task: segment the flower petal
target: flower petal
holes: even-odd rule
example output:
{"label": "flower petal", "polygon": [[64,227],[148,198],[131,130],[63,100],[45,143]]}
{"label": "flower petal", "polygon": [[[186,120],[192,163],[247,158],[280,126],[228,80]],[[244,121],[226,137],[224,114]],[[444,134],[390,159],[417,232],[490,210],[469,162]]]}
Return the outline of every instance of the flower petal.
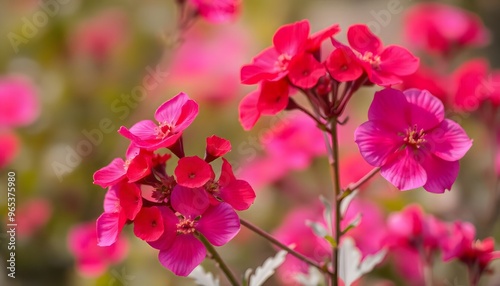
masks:
{"label": "flower petal", "polygon": [[174,124],[178,119],[181,112],[183,106],[190,100],[187,94],[181,92],[175,96],[162,104],[157,109],[155,113],[155,118],[158,122],[162,123],[164,122],[170,124]]}
{"label": "flower petal", "polygon": [[294,57],[291,61],[289,67],[289,72],[288,77],[294,85],[302,88],[307,89],[314,87],[317,83],[320,78],[326,74],[324,66],[315,59],[313,55],[309,54],[304,54]]}
{"label": "flower petal", "polygon": [[254,127],[257,121],[261,116],[260,112],[257,108],[257,103],[260,95],[260,91],[258,90],[250,93],[244,97],[240,103],[239,108],[239,119],[240,123],[244,129],[248,131]]}
{"label": "flower petal", "polygon": [[154,241],[148,241],[148,244],[154,248],[160,250],[169,248],[172,244],[177,234],[177,229],[176,225],[179,221],[178,217],[174,213],[169,207],[162,206],[158,208],[161,213],[163,223],[163,227],[164,231],[158,239]]}
{"label": "flower petal", "polygon": [[387,126],[396,133],[399,132],[404,132],[410,125],[406,119],[407,115],[408,104],[407,99],[401,91],[391,88],[387,88],[375,93],[374,97],[368,112],[368,117],[370,121],[384,122],[382,123]]}
{"label": "flower petal", "polygon": [[347,34],[348,39],[350,46],[360,53],[364,54],[365,52],[369,52],[375,55],[379,54],[383,47],[382,43],[379,38],[372,33],[366,25],[363,24],[353,25],[353,26],[349,27]]}
{"label": "flower petal", "polygon": [[126,173],[124,166],[125,163],[123,159],[119,158],[114,158],[111,163],[95,172],[93,176],[94,183],[104,188],[108,187],[117,183],[124,178]]}
{"label": "flower petal", "polygon": [[403,144],[403,138],[396,135],[396,133],[392,133],[386,130],[374,121],[368,121],[359,126],[355,131],[355,141],[357,144],[361,154],[368,163],[373,166],[381,166],[385,164],[390,155],[397,151]]}
{"label": "flower petal", "polygon": [[185,187],[194,188],[202,187],[206,183],[210,180],[213,172],[211,165],[206,162],[202,159],[196,156],[190,157],[184,157],[179,160],[177,166],[174,171],[178,184]]}
{"label": "flower petal", "polygon": [[404,76],[412,74],[418,69],[420,61],[418,57],[414,56],[411,52],[404,48],[397,46],[392,45],[387,47],[380,55],[380,69],[386,72],[400,76]]}
{"label": "flower petal", "polygon": [[287,80],[282,80],[276,81],[265,81],[261,83],[260,93],[257,104],[257,109],[263,114],[270,115],[274,115],[285,109],[288,103],[289,93],[289,88]]}
{"label": "flower petal", "polygon": [[158,207],[152,206],[154,207],[143,207],[137,215],[134,220],[134,234],[139,238],[146,241],[154,241],[158,240],[164,231],[164,225],[161,213]]}
{"label": "flower petal", "polygon": [[279,28],[276,32],[273,38],[273,43],[275,47],[279,54],[285,54],[291,56],[293,56],[304,51],[305,50],[310,29],[309,22],[306,20],[302,20],[297,22],[290,24],[285,25]]}
{"label": "flower petal", "polygon": [[182,276],[188,276],[193,270],[197,266],[203,261],[206,255],[206,249],[202,242],[192,235],[178,235],[175,239],[170,248],[166,249],[160,250],[158,257],[161,264],[166,268],[172,271],[175,275]]}
{"label": "flower petal", "polygon": [[427,182],[427,174],[422,165],[423,159],[422,152],[415,151],[410,146],[405,149],[395,154],[388,160],[386,164],[381,167],[381,175],[400,190],[404,191],[421,187]]}
{"label": "flower petal", "polygon": [[201,214],[208,208],[209,204],[209,199],[207,194],[205,190],[201,188],[189,188],[178,185],[173,189],[171,196],[171,204],[174,210],[180,213],[185,216],[191,216],[193,219]]}
{"label": "flower petal", "polygon": [[430,151],[439,158],[449,161],[455,161],[461,159],[472,146],[472,139],[470,139],[459,124],[449,119],[444,119],[439,126],[434,129],[428,134],[429,140]]}
{"label": "flower petal", "polygon": [[254,191],[248,182],[241,180],[234,180],[226,186],[220,188],[220,195],[219,195],[221,199],[229,204],[235,209],[240,211],[248,209],[252,205],[254,201],[256,196]]}
{"label": "flower petal", "polygon": [[441,100],[431,94],[427,90],[409,89],[403,92],[404,93],[408,102],[410,103],[410,107],[408,111],[409,115],[409,120],[411,125],[417,125],[418,129],[423,129],[427,131],[439,125],[444,119],[445,112],[443,104]]}
{"label": "flower petal", "polygon": [[259,54],[253,59],[253,63],[248,65],[244,65],[241,69],[240,77],[243,84],[255,84],[265,80],[273,81],[278,80],[284,77],[287,73],[287,71],[282,71],[277,64],[278,60],[279,54],[274,47],[271,47],[266,49]]}
{"label": "flower petal", "polygon": [[326,62],[326,67],[331,76],[338,81],[342,82],[351,81],[358,79],[363,73],[363,68],[353,51],[349,47],[345,46],[340,46],[333,51],[329,56]]}
{"label": "flower petal", "polygon": [[127,219],[134,220],[136,216],[141,209],[142,205],[142,197],[141,190],[136,183],[130,183],[124,182],[116,186],[117,194],[120,202],[120,206]]}
{"label": "flower petal", "polygon": [[459,162],[455,161],[451,162],[443,160],[442,159],[431,155],[424,162],[423,166],[426,171],[427,175],[427,181],[423,187],[427,191],[433,193],[444,193],[446,189],[450,190],[458,175],[459,171]]}
{"label": "flower petal", "polygon": [[97,236],[98,246],[109,246],[113,244],[118,240],[118,236],[122,229],[125,224],[126,220],[125,216],[117,212],[115,213],[104,213],[98,218],[96,224]]}
{"label": "flower petal", "polygon": [[216,206],[212,206],[203,214],[196,227],[197,230],[205,236],[210,243],[216,246],[222,246],[231,240],[240,231],[240,221],[238,216],[231,206],[226,203],[221,203]]}

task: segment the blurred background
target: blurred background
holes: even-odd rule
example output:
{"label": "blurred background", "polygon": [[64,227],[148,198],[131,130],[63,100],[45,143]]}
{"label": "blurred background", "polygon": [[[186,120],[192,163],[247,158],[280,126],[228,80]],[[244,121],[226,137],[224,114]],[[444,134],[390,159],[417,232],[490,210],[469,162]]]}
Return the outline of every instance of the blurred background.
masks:
{"label": "blurred background", "polygon": [[[331,189],[328,162],[321,147],[309,153],[309,158],[278,169],[271,165],[278,160],[270,155],[277,147],[266,134],[290,120],[264,118],[251,132],[244,132],[238,121],[238,104],[242,97],[257,87],[240,85],[238,69],[271,43],[272,37],[278,26],[306,18],[315,32],[338,22],[342,30],[337,38],[344,41],[346,28],[355,23],[369,23],[385,44],[405,44],[402,16],[419,1],[395,0],[336,1],[332,0],[243,0],[240,15],[228,23],[213,23],[201,18],[183,31],[177,28],[179,12],[174,0],[114,1],[53,0],[49,1],[5,0],[0,2],[0,83],[7,85],[3,91],[20,95],[0,102],[4,118],[22,117],[17,122],[0,127],[0,148],[1,216],[7,218],[6,197],[7,171],[15,171],[17,180],[16,203],[17,234],[16,249],[16,279],[6,277],[7,242],[6,224],[0,224],[0,285],[194,285],[190,279],[176,277],[158,263],[157,251],[133,236],[131,228],[125,228],[120,245],[109,253],[99,254],[109,258],[103,265],[82,263],[81,253],[99,252],[84,228],[92,229],[96,219],[103,211],[102,204],[105,190],[93,184],[92,174],[117,157],[123,157],[129,142],[115,131],[122,125],[129,127],[139,120],[152,118],[157,106],[183,90],[200,104],[200,115],[185,133],[186,153],[203,156],[206,137],[216,134],[232,141],[233,150],[228,156],[237,172],[254,186],[257,193],[255,205],[240,215],[271,232],[280,228],[292,209],[315,207],[319,194],[329,195]],[[475,144],[463,161],[459,181],[451,192],[436,197],[421,190],[401,193],[382,180],[374,179],[362,196],[379,207],[382,217],[413,202],[420,203],[426,211],[444,220],[468,220],[476,225],[479,237],[491,236],[500,237],[499,225],[490,216],[495,200],[494,147],[491,142],[492,130],[468,114],[459,114],[454,119],[462,124]],[[366,111],[376,88],[364,88],[350,104],[350,120],[342,132],[342,148],[344,185],[359,178],[371,168],[359,158],[352,136],[355,127],[366,120]],[[493,0],[447,1],[478,14],[491,34],[490,45],[461,54],[456,63],[475,57],[486,57],[492,68],[499,67],[500,2]],[[219,251],[236,273],[241,274],[248,268],[255,268],[276,251],[267,242],[242,228],[240,235]],[[406,285],[404,275],[388,260],[367,277],[363,285]],[[436,266],[436,285],[466,285],[463,269],[455,262]],[[290,133],[298,148],[308,148],[323,140],[308,129]],[[483,280],[484,285],[500,285],[500,278],[493,275]],[[90,241],[78,251],[71,244],[76,238]],[[381,14],[391,5],[398,5],[397,13]],[[288,285],[275,277],[265,285]],[[17,103],[22,103],[24,110],[9,115]],[[202,264],[208,269],[214,270],[212,261]]]}

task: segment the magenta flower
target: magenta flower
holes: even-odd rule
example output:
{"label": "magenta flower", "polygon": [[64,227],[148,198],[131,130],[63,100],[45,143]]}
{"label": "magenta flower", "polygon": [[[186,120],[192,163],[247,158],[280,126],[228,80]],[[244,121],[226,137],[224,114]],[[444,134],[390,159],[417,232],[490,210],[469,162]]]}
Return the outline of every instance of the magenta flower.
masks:
{"label": "magenta flower", "polygon": [[411,44],[430,53],[437,53],[445,56],[458,49],[469,47],[476,47],[485,45],[489,40],[489,35],[484,25],[478,16],[460,8],[436,3],[415,4],[405,16],[405,34]]}
{"label": "magenta flower", "polygon": [[358,57],[371,82],[381,86],[389,86],[403,82],[400,77],[409,75],[415,72],[419,65],[419,59],[406,49],[400,46],[392,45],[384,47],[380,39],[373,34],[366,25],[359,24],[350,27],[347,34],[350,46],[359,53]]}
{"label": "magenta flower", "polygon": [[0,77],[0,127],[15,127],[28,125],[33,123],[39,115],[40,111],[40,105],[37,93],[32,83],[25,78],[12,76],[8,77]]}
{"label": "magenta flower", "polygon": [[108,246],[114,244],[116,241],[127,220],[134,220],[142,207],[142,200],[141,191],[136,184],[124,182],[123,181],[118,184],[111,186],[107,192],[104,199],[104,213],[98,218],[96,223],[98,238],[98,246]]}
{"label": "magenta flower", "polygon": [[404,92],[392,89],[385,89],[376,93],[368,113],[368,121],[359,126],[355,132],[355,140],[362,156],[370,165],[381,167],[381,175],[400,190],[407,190],[422,187],[431,193],[443,193],[446,189],[450,189],[458,174],[459,168],[459,161],[472,146],[472,141],[458,124],[450,120],[444,118],[444,108],[441,101],[428,92],[415,89],[411,89]]}
{"label": "magenta flower", "polygon": [[476,239],[476,232],[474,227],[471,223],[457,221],[453,224],[450,235],[443,242],[443,260],[447,261],[456,258],[466,264],[469,269],[469,273],[472,284],[470,285],[477,285],[482,274],[488,270],[489,263],[500,258],[500,251],[495,251],[494,244],[494,239],[490,237],[480,240]]}
{"label": "magenta flower", "polygon": [[1,169],[10,164],[17,155],[19,151],[20,147],[20,140],[16,134],[10,131],[6,130],[0,130],[0,169]]}
{"label": "magenta flower", "polygon": [[85,223],[74,227],[69,231],[68,238],[68,248],[75,258],[78,272],[85,276],[94,277],[102,275],[110,264],[116,264],[125,258],[128,250],[128,244],[125,238],[120,238],[112,245],[104,247],[97,246],[97,235],[94,223]]}
{"label": "magenta flower", "polygon": [[111,163],[95,172],[93,177],[94,183],[104,188],[116,184],[127,177],[129,182],[135,182],[145,177],[150,174],[153,163],[153,153],[136,147],[132,142],[126,152],[126,161],[120,158],[115,158]]}
{"label": "magenta flower", "polygon": [[133,142],[138,147],[153,151],[158,149],[172,146],[182,135],[183,130],[187,128],[194,120],[198,113],[198,106],[196,102],[190,99],[186,94],[182,92],[164,103],[156,110],[155,117],[159,124],[158,125],[150,120],[144,120],[137,123],[129,129],[123,126],[119,129],[119,133]]}
{"label": "magenta flower", "polygon": [[214,175],[211,165],[202,159],[196,156],[190,157],[184,157],[180,159],[177,166],[174,171],[176,178],[178,184],[182,186],[192,188],[196,188],[201,187],[207,183]]}
{"label": "magenta flower", "polygon": [[350,47],[342,45],[339,45],[329,56],[326,61],[325,65],[331,77],[336,80],[340,82],[344,82],[351,81],[358,79],[363,73],[363,67],[359,60]]}
{"label": "magenta flower", "polygon": [[210,162],[218,158],[223,156],[229,152],[231,151],[231,144],[229,140],[213,135],[214,136],[207,137],[206,142],[205,161],[209,163]]}
{"label": "magenta flower", "polygon": [[234,20],[239,13],[241,5],[241,0],[188,0],[195,8],[198,13],[205,19],[210,22],[215,23],[219,23],[226,22]]}
{"label": "magenta flower", "polygon": [[192,270],[202,262],[206,256],[206,249],[202,242],[197,238],[197,235],[202,235],[212,244],[216,246],[221,246],[227,243],[239,232],[240,226],[239,217],[230,205],[222,203],[215,206],[211,206],[206,192],[202,189],[192,189],[180,187],[176,187],[172,193],[171,201],[172,207],[177,213],[166,207],[161,207],[165,231],[161,237],[156,241],[150,243],[151,246],[160,250],[158,258],[161,264],[175,274],[181,276],[186,276],[190,274]]}

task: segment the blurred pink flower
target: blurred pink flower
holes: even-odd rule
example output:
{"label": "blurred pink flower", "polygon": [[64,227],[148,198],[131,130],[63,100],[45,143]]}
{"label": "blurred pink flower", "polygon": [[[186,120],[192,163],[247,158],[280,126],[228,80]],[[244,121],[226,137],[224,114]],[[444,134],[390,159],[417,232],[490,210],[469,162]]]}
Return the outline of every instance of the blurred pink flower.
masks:
{"label": "blurred pink flower", "polygon": [[70,51],[76,56],[80,56],[89,57],[99,62],[104,61],[118,50],[124,47],[128,37],[127,17],[125,13],[120,10],[113,9],[101,11],[97,14],[81,22],[72,33],[69,44]]}
{"label": "blurred pink flower", "polygon": [[411,75],[403,77],[403,90],[412,88],[416,88],[422,90],[426,90],[441,100],[445,106],[448,106],[450,102],[450,91],[449,89],[451,84],[449,76],[442,75],[433,69],[429,67],[425,66],[421,64],[415,73]]}
{"label": "blurred pink flower", "polygon": [[18,226],[17,231],[17,235],[21,238],[28,238],[41,229],[46,225],[52,216],[52,205],[48,200],[40,198],[33,198],[28,201],[22,204],[20,204],[17,210],[16,218]]}
{"label": "blurred pink flower", "polygon": [[466,264],[469,269],[470,278],[473,283],[470,285],[477,285],[482,274],[489,269],[488,267],[491,261],[500,258],[500,251],[495,251],[494,244],[494,239],[490,237],[480,240],[476,239],[475,227],[471,223],[458,221],[452,225],[450,235],[443,242],[443,260],[447,261],[456,258]]}
{"label": "blurred pink flower", "polygon": [[429,53],[437,53],[444,56],[463,48],[484,46],[489,40],[489,36],[485,27],[480,18],[476,15],[460,8],[437,3],[426,3],[413,6],[405,16],[405,34],[411,44]]}
{"label": "blurred pink flower", "polygon": [[0,169],[1,169],[9,165],[17,155],[19,151],[20,147],[20,140],[16,134],[8,130],[0,129]]}
{"label": "blurred pink flower", "polygon": [[355,132],[355,140],[364,159],[373,166],[381,166],[381,175],[400,190],[409,190],[423,186],[426,191],[434,193],[443,193],[446,189],[450,189],[458,175],[459,167],[459,161],[472,146],[472,141],[461,127],[453,121],[444,118],[444,107],[441,101],[428,92],[412,89],[403,92],[393,89],[386,89],[376,93],[368,113],[369,121],[362,124]]}
{"label": "blurred pink flower", "polygon": [[[201,29],[204,27],[195,26],[186,33],[182,44],[176,52],[173,58],[170,50],[165,53],[165,61],[169,66],[169,74],[163,86],[167,88],[176,87],[180,86],[180,88],[197,100],[212,102],[219,104],[229,102],[235,99],[239,96],[241,87],[239,74],[234,72],[240,68],[241,64],[246,58],[252,42],[247,32],[243,27],[235,26],[222,26],[212,30]],[[219,60],[224,57],[224,62]],[[198,83],[195,85],[191,84],[194,82]]]}
{"label": "blurred pink flower", "polygon": [[26,78],[14,76],[7,76],[5,77],[0,77],[0,127],[16,127],[28,125],[34,122],[40,114],[40,104],[36,90],[32,83]]}
{"label": "blurred pink flower", "polygon": [[188,0],[190,4],[194,6],[198,14],[208,21],[214,23],[218,23],[227,22],[235,20],[239,13],[241,8],[241,4],[242,0]]}
{"label": "blurred pink flower", "polygon": [[124,259],[128,251],[128,244],[124,237],[120,238],[112,245],[105,247],[101,247],[97,246],[97,234],[94,222],[90,222],[75,226],[69,231],[68,238],[68,246],[76,261],[76,266],[79,273],[84,276],[95,277],[102,275],[107,269],[109,265],[118,263]]}

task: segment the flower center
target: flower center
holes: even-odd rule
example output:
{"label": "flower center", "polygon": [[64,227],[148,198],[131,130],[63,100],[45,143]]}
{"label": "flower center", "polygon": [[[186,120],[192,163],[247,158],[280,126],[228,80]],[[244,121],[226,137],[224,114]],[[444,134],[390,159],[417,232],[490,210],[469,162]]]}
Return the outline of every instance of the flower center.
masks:
{"label": "flower center", "polygon": [[127,171],[129,166],[131,162],[130,158],[129,160],[128,158],[124,163],[124,164],[123,166],[125,171]]}
{"label": "flower center", "polygon": [[157,138],[158,139],[162,139],[166,137],[172,133],[174,128],[175,127],[166,122],[164,122],[160,124],[155,130]]}
{"label": "flower center", "polygon": [[425,135],[426,135],[423,129],[418,130],[416,125],[413,125],[415,126],[409,128],[406,130],[406,134],[404,138],[404,142],[408,145],[412,146],[415,148],[420,148],[422,144],[426,142]]}
{"label": "flower center", "polygon": [[361,59],[362,60],[370,64],[374,69],[378,69],[380,68],[381,60],[379,55],[375,55],[372,53],[367,51],[360,57]]}
{"label": "flower center", "polygon": [[218,183],[212,180],[206,183],[205,188],[205,189],[208,193],[214,195],[212,196],[217,196],[219,193],[220,192]]}
{"label": "flower center", "polygon": [[290,56],[286,54],[281,54],[278,58],[277,63],[276,61],[275,66],[279,69],[283,71],[287,70],[291,59],[291,56]]}
{"label": "flower center", "polygon": [[195,232],[195,221],[190,219],[191,218],[183,218],[176,224],[177,230],[177,234],[190,234]]}

